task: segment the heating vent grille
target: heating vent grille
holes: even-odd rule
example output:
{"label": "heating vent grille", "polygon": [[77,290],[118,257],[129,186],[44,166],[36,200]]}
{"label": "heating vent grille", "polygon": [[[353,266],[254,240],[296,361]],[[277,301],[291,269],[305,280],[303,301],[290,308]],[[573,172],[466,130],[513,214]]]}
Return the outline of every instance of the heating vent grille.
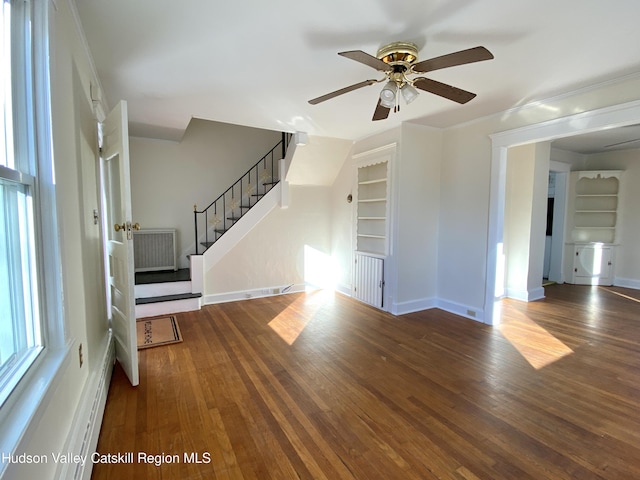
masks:
{"label": "heating vent grille", "polygon": [[134,232],[134,247],[135,271],[138,272],[168,270],[177,270],[176,239],[176,229],[147,229]]}

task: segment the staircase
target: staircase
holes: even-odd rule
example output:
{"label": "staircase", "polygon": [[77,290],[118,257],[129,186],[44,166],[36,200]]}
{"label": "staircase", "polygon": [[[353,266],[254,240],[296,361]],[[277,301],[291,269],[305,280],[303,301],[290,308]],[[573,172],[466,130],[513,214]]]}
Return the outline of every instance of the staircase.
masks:
{"label": "staircase", "polygon": [[[266,207],[253,209],[265,197],[273,198],[280,180],[280,160],[285,157],[287,145],[292,135],[283,133],[281,141],[276,145],[237,181],[207,207],[200,211],[194,204],[195,257],[199,258],[217,242],[235,225],[243,219],[245,231],[251,228],[264,216]],[[135,297],[136,301],[136,318],[148,317],[190,311],[199,310],[202,303],[202,281],[192,282],[190,269],[180,269],[176,271],[146,272],[136,273]],[[229,247],[222,246],[217,253],[222,256]],[[224,237],[231,241],[225,243],[234,243],[232,237]],[[282,157],[277,157],[281,148]]]}
{"label": "staircase", "polygon": [[136,273],[135,277],[136,318],[141,318],[190,311],[199,310],[202,294],[192,292],[192,286],[189,269],[180,269],[176,271],[144,272]]}
{"label": "staircase", "polygon": [[279,161],[285,157],[291,134],[283,133],[280,141],[230,187],[206,207],[200,211],[194,204],[195,255],[203,254],[207,250],[215,243],[273,188],[280,180]]}

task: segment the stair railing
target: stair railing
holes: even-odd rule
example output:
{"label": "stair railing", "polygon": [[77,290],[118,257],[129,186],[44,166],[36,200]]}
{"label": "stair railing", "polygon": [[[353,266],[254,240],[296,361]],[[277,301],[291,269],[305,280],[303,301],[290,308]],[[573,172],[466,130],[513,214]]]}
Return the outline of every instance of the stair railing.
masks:
{"label": "stair railing", "polygon": [[[287,146],[293,134],[283,132],[281,140],[230,187],[203,210],[198,210],[197,205],[194,206],[195,255],[199,255],[209,248],[236,222],[280,181],[278,160],[285,157]],[[204,238],[200,238],[199,231],[199,222],[204,231]],[[281,152],[281,157],[276,157],[279,147]],[[200,246],[205,248],[200,253]]]}

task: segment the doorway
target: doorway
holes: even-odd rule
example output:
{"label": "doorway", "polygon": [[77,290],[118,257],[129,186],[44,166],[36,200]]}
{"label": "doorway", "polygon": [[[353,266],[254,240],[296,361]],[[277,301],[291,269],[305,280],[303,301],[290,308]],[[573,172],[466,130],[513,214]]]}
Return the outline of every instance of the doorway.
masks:
{"label": "doorway", "polygon": [[565,225],[568,185],[570,164],[558,162],[552,160],[550,163],[547,216],[543,276],[543,283],[564,283],[563,266],[564,259]]}
{"label": "doorway", "polygon": [[502,299],[505,260],[504,249],[504,239],[507,151],[511,147],[552,140],[605,129],[640,123],[640,100],[568,116],[491,135],[492,147],[490,202],[485,289],[484,319],[487,324],[499,323],[500,309],[495,306]]}

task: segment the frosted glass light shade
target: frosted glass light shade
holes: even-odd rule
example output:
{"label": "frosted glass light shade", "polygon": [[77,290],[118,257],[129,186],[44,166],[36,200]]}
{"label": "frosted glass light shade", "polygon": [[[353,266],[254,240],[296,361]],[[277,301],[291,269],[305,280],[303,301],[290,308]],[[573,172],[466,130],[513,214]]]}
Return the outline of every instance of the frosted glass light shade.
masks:
{"label": "frosted glass light shade", "polygon": [[405,101],[408,104],[415,100],[419,94],[419,93],[413,86],[409,84],[405,84],[400,90]]}
{"label": "frosted glass light shade", "polygon": [[395,82],[389,81],[383,88],[380,94],[380,104],[384,107],[391,108],[395,107],[397,86]]}

